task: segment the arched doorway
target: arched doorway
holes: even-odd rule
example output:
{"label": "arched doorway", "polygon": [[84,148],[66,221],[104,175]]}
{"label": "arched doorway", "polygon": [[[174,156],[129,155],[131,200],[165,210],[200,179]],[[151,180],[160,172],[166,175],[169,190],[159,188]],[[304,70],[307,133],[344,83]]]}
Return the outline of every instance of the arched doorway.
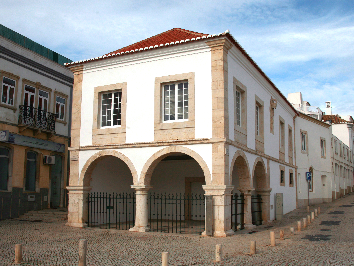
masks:
{"label": "arched doorway", "polygon": [[[131,231],[155,231],[185,233],[202,233],[204,230],[205,210],[204,191],[202,186],[206,184],[210,184],[210,173],[206,164],[200,155],[190,149],[179,146],[173,146],[161,150],[154,154],[146,163],[143,169],[139,182],[139,186],[135,187],[137,191],[137,217],[135,226]],[[137,218],[139,214],[141,218]]]}
{"label": "arched doorway", "polygon": [[121,153],[113,151],[103,151],[91,157],[86,163],[82,171],[81,180],[83,187],[88,188],[87,202],[84,198],[85,209],[87,213],[84,217],[84,222],[91,227],[126,229],[130,228],[134,225],[135,213],[135,200],[134,191],[131,187],[133,184],[135,170],[129,159]]}

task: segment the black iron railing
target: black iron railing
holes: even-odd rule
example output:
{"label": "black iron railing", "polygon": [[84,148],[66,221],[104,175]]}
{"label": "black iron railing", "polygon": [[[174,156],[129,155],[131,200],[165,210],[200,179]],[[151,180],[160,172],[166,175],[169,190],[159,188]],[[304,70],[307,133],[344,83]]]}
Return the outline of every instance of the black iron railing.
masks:
{"label": "black iron railing", "polygon": [[235,232],[236,231],[244,229],[244,204],[245,202],[243,193],[239,194],[241,195],[235,194],[234,193],[231,197],[231,214],[232,228]]}
{"label": "black iron railing", "polygon": [[257,226],[262,224],[262,200],[261,195],[252,195],[251,198],[252,219],[252,223]]}
{"label": "black iron railing", "polygon": [[101,192],[94,192],[88,194],[88,219],[87,223],[89,227],[114,228],[123,230],[127,230],[133,227],[135,222],[135,193],[112,193],[112,194]]}
{"label": "black iron railing", "polygon": [[173,233],[201,234],[205,229],[205,199],[204,195],[190,194],[155,194],[153,193],[149,195],[149,222],[150,230],[153,231]]}
{"label": "black iron railing", "polygon": [[34,128],[39,129],[44,131],[55,132],[55,128],[56,114],[52,113],[36,108],[30,106],[20,105],[19,108],[19,125],[23,125]]}

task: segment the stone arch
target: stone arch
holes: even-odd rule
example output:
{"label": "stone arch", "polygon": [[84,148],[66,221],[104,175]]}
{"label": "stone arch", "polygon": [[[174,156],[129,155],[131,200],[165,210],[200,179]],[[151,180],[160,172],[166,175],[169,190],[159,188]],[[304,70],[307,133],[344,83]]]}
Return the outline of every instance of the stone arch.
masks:
{"label": "stone arch", "polygon": [[123,161],[128,167],[130,170],[133,177],[133,183],[136,184],[138,183],[138,177],[137,172],[133,164],[129,158],[123,154],[117,151],[113,150],[104,150],[95,154],[88,159],[85,164],[81,172],[78,186],[88,187],[90,186],[91,178],[92,173],[98,163],[99,162],[107,156],[111,156],[116,157]]}
{"label": "stone arch", "polygon": [[[253,167],[253,172],[252,170],[253,176],[253,181],[254,189],[257,190],[263,189],[270,188],[270,183],[269,176],[266,172],[266,166],[262,158],[261,157],[257,157],[255,161]],[[255,185],[256,183],[256,187]]]}
{"label": "stone arch", "polygon": [[233,184],[233,178],[235,166],[238,166],[239,174],[239,188],[244,189],[248,189],[252,188],[250,173],[249,168],[249,164],[246,156],[244,152],[240,150],[238,150],[234,155],[231,164],[230,176],[231,176],[230,184]]}
{"label": "stone arch", "polygon": [[201,156],[196,152],[188,148],[180,146],[171,146],[158,151],[154,154],[148,159],[143,168],[140,177],[139,181],[139,185],[144,185],[149,186],[151,181],[151,177],[153,172],[155,168],[161,160],[170,155],[176,153],[182,153],[188,155],[194,159],[199,165],[203,169],[206,185],[211,185],[211,175],[209,169],[207,165]]}

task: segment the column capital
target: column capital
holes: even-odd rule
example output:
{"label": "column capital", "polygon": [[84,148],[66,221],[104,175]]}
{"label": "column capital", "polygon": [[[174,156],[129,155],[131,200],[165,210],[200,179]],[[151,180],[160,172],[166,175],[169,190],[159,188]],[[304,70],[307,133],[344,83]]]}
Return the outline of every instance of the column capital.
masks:
{"label": "column capital", "polygon": [[256,189],[252,188],[248,187],[250,188],[238,188],[239,191],[245,195],[251,194],[253,190],[254,191]]}
{"label": "column capital", "polygon": [[234,188],[234,186],[230,185],[204,185],[202,186],[205,192],[205,195],[220,195],[231,194],[231,192]]}
{"label": "column capital", "polygon": [[131,188],[135,189],[137,191],[149,191],[152,187],[153,186],[141,185],[131,185]]}
{"label": "column capital", "polygon": [[272,188],[258,188],[260,189],[256,189],[256,193],[262,195],[270,195],[270,193],[272,190]]}

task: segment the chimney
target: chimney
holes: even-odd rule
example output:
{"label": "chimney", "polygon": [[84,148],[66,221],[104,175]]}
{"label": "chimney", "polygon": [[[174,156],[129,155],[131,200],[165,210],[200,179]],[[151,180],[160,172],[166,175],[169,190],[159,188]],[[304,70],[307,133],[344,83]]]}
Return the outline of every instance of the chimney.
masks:
{"label": "chimney", "polygon": [[331,101],[326,101],[325,104],[326,104],[325,113],[327,115],[332,115],[332,112]]}

